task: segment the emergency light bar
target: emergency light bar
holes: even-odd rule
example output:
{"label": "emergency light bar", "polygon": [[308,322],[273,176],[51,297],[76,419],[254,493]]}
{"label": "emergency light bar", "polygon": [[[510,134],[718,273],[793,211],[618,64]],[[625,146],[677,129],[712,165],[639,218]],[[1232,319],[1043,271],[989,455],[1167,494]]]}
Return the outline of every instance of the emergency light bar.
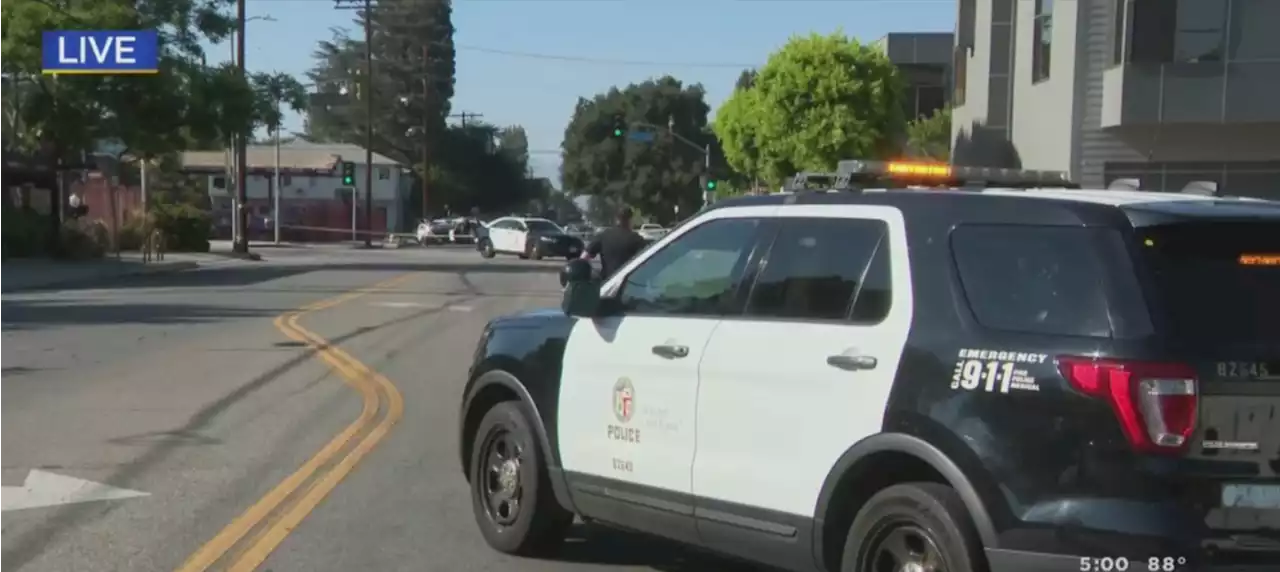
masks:
{"label": "emergency light bar", "polygon": [[942,187],[1070,188],[1080,188],[1064,172],[957,166],[941,163],[847,160],[839,162],[835,173],[802,172],[795,175],[788,185],[784,186],[783,192],[829,191],[856,191],[865,188],[899,188],[911,186]]}

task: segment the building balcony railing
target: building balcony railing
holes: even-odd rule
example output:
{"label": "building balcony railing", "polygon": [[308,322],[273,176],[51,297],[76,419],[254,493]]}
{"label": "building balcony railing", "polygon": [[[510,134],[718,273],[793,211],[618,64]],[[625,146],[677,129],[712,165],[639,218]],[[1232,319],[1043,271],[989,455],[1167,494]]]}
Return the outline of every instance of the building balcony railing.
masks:
{"label": "building balcony railing", "polygon": [[1280,122],[1280,62],[1235,63],[1204,62],[1159,64],[1127,63],[1104,71],[1103,83],[1102,127],[1113,127],[1167,124]]}

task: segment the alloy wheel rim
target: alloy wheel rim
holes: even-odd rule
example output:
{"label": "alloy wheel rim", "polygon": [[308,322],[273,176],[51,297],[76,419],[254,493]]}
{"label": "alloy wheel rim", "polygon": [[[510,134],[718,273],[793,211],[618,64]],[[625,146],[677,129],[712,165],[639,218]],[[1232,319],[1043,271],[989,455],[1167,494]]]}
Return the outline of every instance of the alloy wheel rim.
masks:
{"label": "alloy wheel rim", "polygon": [[873,535],[862,560],[860,572],[947,572],[947,568],[938,544],[931,534],[923,528],[915,524],[907,522],[897,522],[886,525]]}
{"label": "alloy wheel rim", "polygon": [[506,430],[496,430],[486,442],[483,457],[481,499],[489,519],[498,526],[505,527],[513,525],[519,517],[523,498],[523,447],[511,432]]}

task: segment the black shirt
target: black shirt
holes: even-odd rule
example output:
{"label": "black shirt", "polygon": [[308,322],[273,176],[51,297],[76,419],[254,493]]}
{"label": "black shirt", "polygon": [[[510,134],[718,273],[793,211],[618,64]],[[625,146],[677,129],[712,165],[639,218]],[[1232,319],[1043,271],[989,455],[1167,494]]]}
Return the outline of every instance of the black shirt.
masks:
{"label": "black shirt", "polygon": [[602,279],[607,279],[630,259],[647,246],[647,241],[636,232],[628,228],[616,227],[610,227],[600,232],[587,247],[587,253],[600,258]]}

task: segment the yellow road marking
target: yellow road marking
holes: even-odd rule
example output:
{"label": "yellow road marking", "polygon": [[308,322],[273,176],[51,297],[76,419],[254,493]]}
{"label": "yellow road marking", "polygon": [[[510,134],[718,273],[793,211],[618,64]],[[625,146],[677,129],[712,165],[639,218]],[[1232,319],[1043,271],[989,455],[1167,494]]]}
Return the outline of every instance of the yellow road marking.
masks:
{"label": "yellow road marking", "polygon": [[380,408],[378,388],[387,396],[387,410],[382,421],[337,464],[312,484],[300,501],[284,513],[281,519],[267,527],[232,567],[237,570],[251,570],[261,563],[288,534],[351,470],[368,451],[373,449],[403,414],[403,399],[393,384],[339,348],[299,325],[297,320],[305,314],[333,307],[358,297],[384,290],[408,279],[411,275],[404,275],[329,299],[307,305],[276,317],[272,324],[289,338],[310,345],[319,357],[362,395],[363,407],[359,416],[298,469],[241,514],[192,555],[178,568],[176,572],[203,572],[219,561],[247,535],[344,450],[355,437],[372,425]]}

